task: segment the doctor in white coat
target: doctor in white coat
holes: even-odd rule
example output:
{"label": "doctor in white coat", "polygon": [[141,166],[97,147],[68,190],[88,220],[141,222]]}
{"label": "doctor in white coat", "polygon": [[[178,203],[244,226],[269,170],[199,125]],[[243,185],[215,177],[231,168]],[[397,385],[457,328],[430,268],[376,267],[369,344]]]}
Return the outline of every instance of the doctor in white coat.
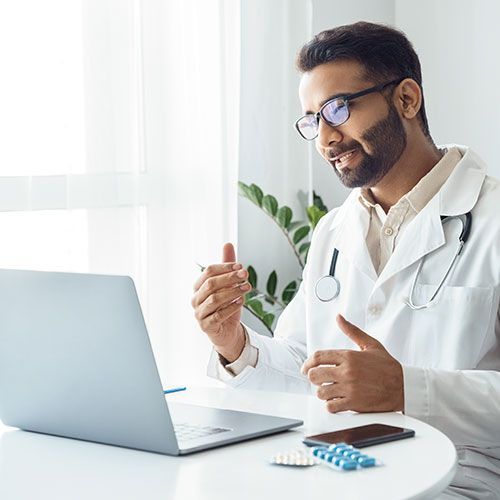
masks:
{"label": "doctor in white coat", "polygon": [[[302,76],[299,92],[304,114],[295,125],[304,139],[315,140],[316,147],[345,186],[354,188],[345,203],[324,216],[315,229],[300,289],[279,318],[274,339],[260,335],[240,323],[243,295],[250,290],[245,269],[236,261],[233,246],[225,245],[223,263],[208,266],[195,284],[192,303],[199,325],[215,346],[207,372],[234,387],[302,392],[314,390],[329,412],[352,410],[360,412],[401,411],[443,430],[456,444],[460,467],[447,494],[467,498],[499,498],[500,488],[500,182],[486,175],[486,167],[474,152],[463,146],[436,147],[430,135],[423,100],[420,64],[411,44],[400,31],[372,23],[358,23],[322,32],[300,50],[297,63]],[[325,277],[333,274],[337,283],[330,289],[324,285]],[[464,98],[464,119],[470,120],[470,102]],[[461,238],[465,240],[460,255],[454,260]]]}

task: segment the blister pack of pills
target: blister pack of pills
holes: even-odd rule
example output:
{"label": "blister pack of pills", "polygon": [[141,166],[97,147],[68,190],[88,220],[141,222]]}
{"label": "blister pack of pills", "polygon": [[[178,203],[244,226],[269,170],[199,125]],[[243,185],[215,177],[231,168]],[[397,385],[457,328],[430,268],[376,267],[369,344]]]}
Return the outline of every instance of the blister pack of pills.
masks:
{"label": "blister pack of pills", "polygon": [[345,443],[340,443],[327,446],[315,446],[308,449],[310,450],[295,450],[278,453],[271,458],[271,463],[277,465],[300,467],[304,467],[323,464],[338,471],[349,471],[383,465],[380,461],[369,455],[363,453],[358,449]]}
{"label": "blister pack of pills", "polygon": [[322,463],[340,471],[350,471],[358,469],[367,468],[382,465],[380,461],[369,455],[365,454],[358,449],[345,443],[339,443],[328,446],[315,446],[310,448],[310,454]]}
{"label": "blister pack of pills", "polygon": [[306,450],[291,450],[293,451],[282,452],[275,454],[271,459],[271,463],[276,465],[291,466],[301,467],[317,465],[321,462]]}

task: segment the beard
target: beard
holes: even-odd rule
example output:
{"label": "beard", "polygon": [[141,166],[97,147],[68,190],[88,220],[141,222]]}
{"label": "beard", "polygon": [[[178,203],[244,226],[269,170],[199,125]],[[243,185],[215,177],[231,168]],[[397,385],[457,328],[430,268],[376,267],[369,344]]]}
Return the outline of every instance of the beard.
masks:
{"label": "beard", "polygon": [[389,115],[369,129],[362,135],[362,139],[371,146],[372,154],[366,153],[358,141],[354,141],[344,150],[356,149],[362,156],[358,165],[352,169],[347,168],[340,171],[334,166],[334,170],[342,183],[349,188],[374,186],[384,177],[400,158],[407,145],[407,138],[402,121],[392,101],[389,106]]}

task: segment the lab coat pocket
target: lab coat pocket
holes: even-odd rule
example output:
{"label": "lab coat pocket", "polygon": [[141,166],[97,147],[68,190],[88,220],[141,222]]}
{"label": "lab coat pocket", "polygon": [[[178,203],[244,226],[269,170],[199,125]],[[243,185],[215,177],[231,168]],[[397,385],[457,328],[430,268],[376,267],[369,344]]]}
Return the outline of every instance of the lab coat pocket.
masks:
{"label": "lab coat pocket", "polygon": [[[420,310],[412,310],[412,339],[410,357],[416,365],[444,369],[471,369],[477,366],[479,356],[491,319],[494,291],[493,287],[468,287],[444,286],[430,306]],[[437,285],[416,284],[412,301],[416,304],[426,304],[437,289]]]}

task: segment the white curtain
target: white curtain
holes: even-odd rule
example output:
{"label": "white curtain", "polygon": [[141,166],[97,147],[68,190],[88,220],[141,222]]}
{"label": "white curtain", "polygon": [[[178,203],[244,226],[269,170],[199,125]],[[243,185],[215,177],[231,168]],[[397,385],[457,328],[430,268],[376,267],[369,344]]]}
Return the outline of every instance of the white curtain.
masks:
{"label": "white curtain", "polygon": [[3,76],[0,80],[0,219],[0,267],[131,275],[135,280],[164,386],[203,381],[210,345],[195,323],[190,305],[192,285],[200,273],[195,262],[206,263],[220,259],[220,248],[225,241],[236,241],[239,68],[239,1],[88,0],[74,1],[61,0],[0,2],[0,55]]}

